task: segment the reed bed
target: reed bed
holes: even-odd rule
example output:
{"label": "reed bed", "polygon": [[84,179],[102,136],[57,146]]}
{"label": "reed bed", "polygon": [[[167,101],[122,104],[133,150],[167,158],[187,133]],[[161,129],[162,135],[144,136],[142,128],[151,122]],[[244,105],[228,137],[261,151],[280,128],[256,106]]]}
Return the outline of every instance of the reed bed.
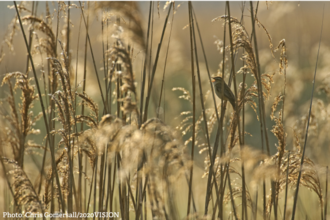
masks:
{"label": "reed bed", "polygon": [[[323,62],[325,52],[320,50],[322,39],[315,53],[316,59],[313,86],[308,92],[310,105],[298,110],[293,105],[296,93],[289,93],[302,79],[290,72],[285,35],[278,43],[273,40],[267,26],[258,17],[259,2],[241,2],[241,15],[231,12],[232,2],[227,2],[219,11],[220,15],[211,21],[223,26],[222,40],[217,40],[216,45],[221,55],[218,72],[212,72],[209,67],[197,10],[193,2],[178,3],[174,2],[150,2],[146,22],[137,2],[69,2],[46,2],[43,10],[37,2],[14,2],[10,8],[16,12],[1,47],[0,66],[5,62],[4,47],[14,50],[14,35],[20,35],[26,55],[26,70],[0,74],[5,98],[1,100],[0,156],[2,189],[0,202],[3,212],[24,214],[29,213],[31,218],[49,219],[44,213],[63,214],[60,218],[95,219],[246,219],[327,219],[329,162],[325,159],[329,141],[329,102],[313,98],[314,90],[329,98],[329,86],[326,80],[315,86],[319,62]],[[172,55],[182,47],[173,38],[173,25],[176,21],[176,15],[185,10],[187,25],[189,60]],[[233,108],[215,95],[211,80],[211,76],[222,76],[235,94],[236,103]],[[184,65],[187,73],[181,76],[182,85],[168,89],[168,76],[176,65]],[[267,52],[257,50],[260,38],[268,42]],[[321,63],[321,77],[327,79],[326,64]],[[101,28],[97,34],[91,26],[95,18]],[[265,53],[276,65],[266,65]],[[175,104],[181,112],[174,116]],[[79,19],[78,26],[72,24],[72,19]],[[323,19],[319,28],[322,37]],[[251,133],[257,133],[252,143]],[[276,143],[270,142],[272,137],[276,138]],[[78,38],[71,37],[78,31]],[[74,216],[79,212],[86,216]]]}

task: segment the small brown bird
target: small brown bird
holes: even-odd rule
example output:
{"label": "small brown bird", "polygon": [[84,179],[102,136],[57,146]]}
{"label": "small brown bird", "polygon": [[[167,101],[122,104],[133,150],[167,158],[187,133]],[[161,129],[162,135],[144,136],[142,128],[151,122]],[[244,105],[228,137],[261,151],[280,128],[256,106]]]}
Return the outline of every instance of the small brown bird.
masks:
{"label": "small brown bird", "polygon": [[[234,95],[227,84],[224,82],[222,77],[216,76],[218,77],[212,77],[212,80],[216,95],[221,99],[229,101],[235,110],[235,97]],[[224,85],[224,89],[222,93],[222,85]]]}

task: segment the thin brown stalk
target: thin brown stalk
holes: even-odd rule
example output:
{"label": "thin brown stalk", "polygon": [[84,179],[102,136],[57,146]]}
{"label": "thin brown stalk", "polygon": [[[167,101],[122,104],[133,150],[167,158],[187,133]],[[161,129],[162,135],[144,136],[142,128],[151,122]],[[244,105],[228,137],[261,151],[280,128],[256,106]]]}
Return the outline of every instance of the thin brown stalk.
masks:
{"label": "thin brown stalk", "polygon": [[104,202],[105,204],[104,198],[106,198],[106,189],[105,191],[106,186],[107,170],[108,166],[107,161],[108,159],[107,148],[106,146],[103,153],[105,156],[105,158],[103,163],[104,167],[102,167],[103,169],[103,173],[105,174],[101,174],[104,176],[102,186],[103,186],[101,191],[100,189],[101,194],[99,198],[101,198],[98,200],[102,201],[99,203],[102,203],[102,207],[101,205],[99,209],[101,213],[102,212],[105,212],[107,207],[106,205],[104,210],[103,206],[104,208]]}
{"label": "thin brown stalk", "polygon": [[144,205],[144,214],[145,216],[144,220],[147,220],[147,206],[146,202],[147,200],[147,196],[145,196]]}
{"label": "thin brown stalk", "polygon": [[[169,37],[168,42],[166,53],[164,67],[162,81],[160,91],[159,101],[158,106],[158,110],[160,109],[162,97],[165,81],[165,75],[167,63],[168,54],[171,40],[173,26],[174,20],[174,12],[173,10],[171,25]],[[157,118],[159,118],[159,112],[161,111],[157,111]],[[165,92],[164,90],[164,94],[165,96]]]}
{"label": "thin brown stalk", "polygon": [[[150,78],[150,71],[149,73],[148,82],[147,89],[148,87],[144,113],[143,110],[144,90],[145,86],[146,74],[146,68],[147,64],[151,65],[152,46],[153,34],[153,17],[154,13],[152,9],[154,5],[151,1],[150,4],[149,10],[148,29],[147,37],[146,52],[146,57],[144,63],[143,71],[143,75],[141,91],[141,96],[140,101],[141,99],[140,108],[140,114],[141,116],[139,122],[139,126],[141,126],[141,124],[147,120],[148,113],[148,109],[149,101],[151,94],[152,83],[157,66],[160,51],[167,24],[168,18],[171,10],[172,4],[170,4],[170,5],[167,16],[165,20],[165,21],[162,33],[155,60],[153,69],[151,75],[152,75]],[[142,189],[142,180],[139,181],[140,187],[136,189],[141,191],[139,197],[136,197],[136,199],[139,199],[139,205],[137,210],[136,219],[140,217],[142,205],[142,202],[145,195],[145,192],[146,188]],[[145,152],[143,152],[142,164],[144,163],[145,157]],[[151,33],[150,46],[150,51],[148,50],[149,44],[149,36]],[[147,184],[147,180],[148,174],[145,180]],[[149,65],[149,72],[150,70],[151,69]]]}
{"label": "thin brown stalk", "polygon": [[234,201],[232,189],[231,185],[231,181],[229,171],[229,163],[226,163],[226,169],[228,181],[228,185],[230,193],[231,200],[233,212],[234,212],[234,216],[236,220],[238,219],[236,211],[235,201]]}
{"label": "thin brown stalk", "polygon": [[117,157],[115,157],[114,164],[114,169],[112,179],[112,188],[110,194],[110,210],[113,210],[114,194],[115,187],[116,185],[115,183],[117,172],[116,166],[117,162]]}
{"label": "thin brown stalk", "polygon": [[328,165],[326,168],[326,182],[325,197],[324,214],[324,218],[327,218],[327,214],[328,198],[328,178],[329,174]]}
{"label": "thin brown stalk", "polygon": [[[47,61],[48,65],[47,64],[48,72],[48,89],[47,91],[46,81],[44,78],[44,90],[45,94],[49,94],[49,93],[53,94],[55,89],[54,88],[55,83],[52,83],[52,80],[50,80],[51,76],[50,77],[51,71],[51,67],[50,60]],[[45,174],[44,170],[46,159],[47,151],[48,150],[44,150],[41,169],[40,170],[40,178],[38,190],[38,195],[40,195],[43,178]],[[54,130],[54,123],[52,120],[54,117],[54,112],[55,106],[53,100],[49,99],[50,105],[50,112],[48,117],[48,121],[50,130]],[[48,2],[46,2],[46,15],[49,16],[49,11]],[[35,17],[37,16],[37,10],[38,4],[37,2],[36,7],[34,14],[31,15]],[[30,34],[30,49],[31,51],[32,41],[32,37]],[[54,147],[54,138],[52,135],[50,138],[53,145]],[[46,103],[47,109],[49,108],[48,101],[48,99],[46,99]],[[28,71],[29,65],[29,61],[27,61],[27,67],[26,71]],[[32,27],[34,27],[35,20],[32,20]],[[50,25],[50,20],[47,20],[47,25]],[[48,142],[46,142],[46,144],[45,148],[47,149],[48,147]],[[40,53],[41,55],[41,50]],[[44,77],[44,72],[43,75]]]}
{"label": "thin brown stalk", "polygon": [[[225,145],[223,135],[223,131],[222,126],[223,128],[223,122],[226,109],[226,103],[222,98],[221,103],[221,113],[219,127],[218,129],[220,130],[220,156],[223,156],[225,152]],[[222,220],[223,218],[223,201],[226,182],[222,181],[224,180],[224,174],[228,175],[228,172],[223,172],[223,166],[221,165],[220,190],[222,192],[220,197],[219,206],[219,213],[218,218],[219,216]],[[225,79],[225,56],[226,34],[226,21],[224,25],[223,45],[222,74],[223,79]],[[227,16],[227,14],[228,8],[226,4],[225,11],[225,16]],[[224,88],[224,85],[222,85],[222,88]]]}
{"label": "thin brown stalk", "polygon": [[119,101],[121,98],[120,88],[121,86],[121,82],[120,78],[117,78],[116,88],[117,102],[116,101],[117,105],[117,117],[120,118],[120,113],[121,111],[120,112],[121,106],[121,102]]}
{"label": "thin brown stalk", "polygon": [[285,200],[284,207],[283,216],[283,220],[285,220],[286,216],[287,200],[288,186],[289,182],[288,184],[289,173],[290,157],[290,151],[288,152],[287,165],[287,173],[286,178],[285,191],[285,195],[284,202]]}
{"label": "thin brown stalk", "polygon": [[[262,88],[260,70],[259,58],[255,28],[255,20],[254,15],[253,4],[251,0],[250,3],[250,7],[252,26],[252,31],[254,42],[255,53],[256,59],[257,72],[256,76],[258,91],[259,112],[260,120],[261,140],[262,147],[262,151],[264,151],[264,134],[266,139],[267,151],[268,155],[271,155],[270,154],[267,131],[263,130],[266,126],[265,121],[265,115]],[[263,182],[263,210],[264,220],[266,217],[266,185],[264,180]]]}
{"label": "thin brown stalk", "polygon": [[[89,210],[89,209],[91,197],[93,189],[93,186],[95,182],[94,178],[95,180],[97,173],[95,172],[97,165],[97,156],[94,163],[94,166],[91,168],[93,169],[92,178],[89,191],[89,195],[87,204],[86,209],[85,209],[88,214]],[[85,187],[87,187],[87,185],[85,182]],[[86,193],[85,194],[85,200],[86,198]],[[86,190],[84,191],[86,192]]]}
{"label": "thin brown stalk", "polygon": [[[199,88],[202,111],[203,119],[205,127],[205,131],[207,142],[209,157],[211,160],[211,164],[209,170],[209,174],[208,181],[206,198],[205,203],[205,209],[204,213],[206,216],[207,212],[208,199],[211,194],[211,189],[213,184],[211,184],[211,180],[212,176],[215,176],[214,171],[214,164],[212,159],[211,158],[213,157],[210,144],[210,138],[207,124],[207,120],[205,110],[203,97],[203,93],[202,89],[201,82],[200,72],[198,55],[197,50],[195,34],[194,23],[194,19],[192,11],[192,7],[191,2],[189,2],[190,8],[189,13],[191,14],[190,18],[191,18],[190,22],[191,36],[192,34],[191,39],[193,42],[194,53],[196,62],[196,68],[197,72],[198,80],[197,80]],[[218,187],[216,181],[214,181],[216,192],[218,195]]]}
{"label": "thin brown stalk", "polygon": [[[159,56],[160,51],[165,33],[166,27],[167,27],[168,19],[170,12],[172,8],[172,4],[170,4],[168,11],[168,13],[165,19],[164,26],[162,32],[160,41],[158,45],[157,51],[154,63],[151,75],[150,82],[148,89],[146,101],[144,111],[144,116],[143,121],[144,123],[147,119],[149,102],[150,99],[153,82],[153,81],[157,67]],[[141,113],[142,115],[142,110]]]}
{"label": "thin brown stalk", "polygon": [[[261,120],[260,119],[261,131],[261,136],[262,140],[263,140],[263,136],[265,136],[267,148],[267,154],[270,155],[269,143],[268,138],[267,131],[264,130],[264,127],[266,127],[265,120],[265,114],[263,97],[261,79],[261,75],[260,66],[258,49],[257,40],[255,29],[255,19],[254,14],[253,5],[252,1],[250,1],[252,26],[252,32],[254,43],[255,52],[257,71],[257,82],[258,88],[259,108],[259,113]],[[262,141],[262,148],[264,142]]]}
{"label": "thin brown stalk", "polygon": [[[218,123],[218,129],[217,133],[216,140],[214,143],[213,150],[213,157],[212,159],[214,164],[215,158],[216,154],[217,156],[217,151],[219,143],[219,134],[222,139],[222,126],[220,122],[217,106],[215,99],[214,89],[212,85],[211,77],[208,64],[204,47],[200,31],[198,23],[194,10],[192,9],[194,16],[198,34],[199,36],[200,42],[202,49],[206,66],[209,81],[212,93],[213,102],[217,119]],[[219,216],[222,216],[222,205],[220,205],[222,202],[220,196],[221,198],[221,193],[219,194],[217,194],[216,204],[219,204]],[[221,179],[219,191],[222,191],[223,172],[221,167]],[[213,215],[212,219],[215,217],[216,209],[213,211]],[[225,29],[224,32],[225,34]]]}
{"label": "thin brown stalk", "polygon": [[[78,145],[78,153],[77,151],[78,157],[78,168],[79,172],[78,181],[78,192],[82,192],[82,157],[80,145]],[[78,76],[78,62],[79,48],[80,38],[80,34],[78,35],[77,44],[76,62],[75,81],[75,88],[77,88],[78,84],[77,80]],[[78,209],[82,211],[82,193],[78,193],[77,201],[76,202]],[[75,92],[74,105],[74,111],[76,111],[77,107],[77,95]],[[82,16],[80,16],[80,20],[79,24],[78,33],[80,33],[81,28]],[[77,124],[75,119],[75,122],[74,129],[76,133],[78,133]],[[79,136],[78,139],[79,141]]]}
{"label": "thin brown stalk", "polygon": [[104,171],[105,163],[105,154],[106,153],[102,152],[100,166],[100,170],[99,187],[99,197],[98,195],[99,199],[98,198],[99,202],[99,212],[102,212],[103,202],[104,187],[103,182],[103,177],[105,173],[104,174],[105,169]]}
{"label": "thin brown stalk", "polygon": [[[245,141],[245,106],[243,101],[242,108],[242,134],[241,132],[242,137],[241,138],[242,144],[244,147]],[[245,89],[246,77],[247,74],[244,71],[243,75],[242,88],[240,98],[240,100],[244,100]],[[244,193],[245,197],[245,206],[243,206],[244,208],[242,211],[242,217],[245,213],[245,219],[248,220],[247,210],[246,193],[246,192]],[[243,25],[243,21],[244,15],[243,17],[245,6],[245,2],[243,2],[243,7],[242,11],[241,20],[242,25]],[[243,62],[243,66],[245,66],[244,60]],[[242,173],[244,173],[243,170],[242,168]],[[244,180],[244,185],[245,185],[245,181]],[[243,50],[244,52],[244,47]],[[245,186],[244,187],[245,190]]]}
{"label": "thin brown stalk", "polygon": [[[143,117],[143,110],[144,94],[145,86],[146,74],[146,70],[148,61],[147,57],[148,58],[149,45],[149,41],[150,29],[151,18],[153,2],[151,1],[150,0],[149,9],[148,27],[147,33],[146,48],[146,53],[144,61],[143,70],[141,89],[140,102],[140,111],[139,126],[141,126]],[[150,59],[149,62],[151,62]]]}
{"label": "thin brown stalk", "polygon": [[[221,206],[220,208],[220,203],[222,207],[221,200],[221,193],[220,193],[216,195],[216,201],[213,207],[214,207],[213,210],[212,219],[215,219],[215,215],[218,207],[219,209],[218,217],[222,215],[222,208]],[[224,174],[222,170],[222,164],[220,165],[218,164],[217,168],[215,169],[217,170],[219,169],[219,165],[220,166],[220,183],[218,191],[221,192],[223,191],[223,187],[220,185],[223,184],[223,174]],[[219,143],[219,141],[220,129],[221,129],[220,126],[218,126],[215,143],[214,148],[218,148],[217,147]],[[215,159],[216,152],[213,148],[213,156],[212,161],[214,157]],[[216,179],[215,177],[213,181],[216,181]],[[212,184],[213,186],[213,183]]]}
{"label": "thin brown stalk", "polygon": [[[55,59],[57,55],[57,46],[59,30],[60,23],[59,18],[60,20],[60,4],[58,4],[57,11],[57,22],[56,27],[57,25],[56,31],[55,42]],[[51,121],[50,127],[52,130],[55,129],[55,121],[54,123],[52,119],[55,117],[55,103],[51,98],[51,116],[49,119],[49,121]],[[55,71],[52,71],[52,76],[53,82],[51,82],[52,86],[51,88],[52,88],[51,94],[54,94],[57,88],[57,83],[56,85],[55,80],[57,80],[57,75],[56,77]],[[54,213],[55,209],[54,194],[55,187],[54,189],[54,181],[52,177],[52,189],[51,187],[52,192],[51,193],[52,197],[51,208],[51,213]],[[55,136],[51,136],[52,140],[52,145],[49,146],[53,148],[53,151],[55,151]],[[56,172],[56,167],[53,167],[52,174]],[[65,209],[65,205],[61,208],[64,210]],[[45,151],[44,157],[46,156],[46,152]]]}
{"label": "thin brown stalk", "polygon": [[[154,36],[154,3],[152,6],[153,8],[152,13],[151,26],[150,33],[151,31],[150,38],[150,47],[149,51],[146,56],[148,56],[148,77],[147,90],[150,86],[152,70],[152,64],[153,46],[154,40],[153,42]],[[141,121],[141,122],[142,123],[144,121]],[[144,120],[143,118],[141,119]],[[148,97],[148,94],[147,95]],[[147,100],[147,97],[146,98]]]}
{"label": "thin brown stalk", "polygon": [[[71,105],[69,100],[72,100],[72,91],[71,86],[70,77],[65,77],[63,73],[64,72],[59,71],[62,83],[63,90],[64,92],[64,96],[62,96],[60,92],[59,95],[62,99],[62,103],[64,103],[66,121],[65,122],[65,126],[63,126],[67,128],[68,143],[67,148],[68,146],[68,158],[69,172],[68,177],[69,175],[68,182],[69,189],[68,198],[68,212],[72,214],[73,208],[72,209],[73,203],[73,198],[72,200],[73,194],[76,198],[76,194],[72,191],[75,187],[75,185],[73,175],[73,152],[70,146],[74,146],[74,138],[72,141],[73,144],[71,144],[71,116],[70,112],[72,112],[73,116],[73,118],[77,118],[75,116],[75,110],[72,111],[70,107]],[[69,70],[71,68],[67,65],[70,65],[69,60],[68,53],[66,56],[63,46],[61,42],[60,41],[60,46],[61,46],[65,62],[66,74],[66,76],[69,76]],[[68,29],[67,34],[69,34],[69,30]],[[74,123],[75,125],[76,123],[76,119]],[[54,61],[56,61],[55,58]]]}
{"label": "thin brown stalk", "polygon": [[[122,185],[123,187],[122,181],[119,177],[118,179],[118,188],[119,198],[120,210],[122,214],[122,216],[125,220],[126,214],[125,209],[124,198],[125,194],[123,194],[122,187],[123,189]],[[120,154],[118,153],[116,154],[117,162],[117,169],[120,170]]]}
{"label": "thin brown stalk", "polygon": [[[104,10],[102,13],[103,17],[101,23],[101,29],[102,41],[102,45],[103,63],[104,78],[105,86],[105,91],[108,91],[108,75],[107,77],[108,71],[107,65],[108,63],[108,54],[105,53],[104,38]],[[110,93],[106,92],[106,98],[105,96],[106,105],[109,106],[109,101],[108,103],[109,96],[108,98],[109,94]],[[105,18],[108,23],[108,19],[106,16]],[[107,46],[108,48],[108,44],[107,42]]]}
{"label": "thin brown stalk", "polygon": [[104,112],[107,113],[108,113],[107,107],[104,96],[100,81],[99,76],[96,65],[96,61],[95,60],[93,51],[91,42],[88,31],[87,27],[87,23],[84,14],[83,9],[81,3],[81,1],[79,1],[80,7],[86,29],[86,34],[90,50],[93,62],[94,69],[98,84],[98,85],[100,92],[102,100],[102,101],[104,108]]}
{"label": "thin brown stalk", "polygon": [[111,172],[112,168],[111,163],[108,162],[108,160],[106,160],[107,162],[107,166],[108,166],[107,170],[108,174],[107,185],[107,192],[106,196],[105,209],[104,211],[106,212],[110,209],[108,209],[109,200],[111,193],[112,186],[111,181]]}
{"label": "thin brown stalk", "polygon": [[[71,144],[69,144],[68,149],[69,169],[69,179],[68,183],[69,187],[68,200],[68,212],[72,214],[73,208],[73,201],[72,196],[73,198],[72,190],[73,182],[74,184],[73,177],[73,157],[71,148]],[[65,63],[67,74],[69,74],[70,58],[70,31],[70,1],[68,1],[67,21],[66,41],[66,59],[65,57],[65,53],[63,53],[65,59]],[[67,121],[69,128],[69,143],[71,143],[70,138],[71,128],[70,119],[70,115]],[[66,105],[67,110],[68,114],[70,112],[67,104]],[[71,88],[69,88],[70,93],[71,95]],[[70,86],[70,82],[68,82],[69,87]],[[66,104],[68,102],[66,100],[65,102]]]}
{"label": "thin brown stalk", "polygon": [[[67,25],[66,42],[66,52],[68,59],[66,61],[66,66],[69,67],[70,65],[70,1],[68,1],[68,5],[67,10],[68,8],[67,15]],[[69,71],[69,69],[66,70]]]}
{"label": "thin brown stalk", "polygon": [[[85,25],[86,27],[86,34],[84,48],[84,62],[83,79],[82,94],[85,94],[86,89],[86,85],[87,69],[87,42],[88,44],[87,34],[89,26],[89,12],[88,14],[87,12],[86,19],[87,21]],[[84,115],[84,104],[82,104],[81,115]],[[81,129],[79,130],[83,131],[84,129],[84,123],[81,123]],[[89,7],[89,1],[87,4],[87,10]],[[88,10],[86,11],[88,12]],[[84,103],[84,100],[83,101]]]}
{"label": "thin brown stalk", "polygon": [[[89,2],[87,2],[87,12],[86,19],[87,21],[85,25],[86,32],[84,48],[84,60],[83,79],[83,83],[82,94],[85,94],[86,88],[87,68],[87,40],[88,42],[87,35],[89,27],[89,15],[88,11],[89,7]],[[87,209],[83,209],[85,208],[87,196],[86,197],[87,189],[87,182],[85,178],[84,183],[84,191],[83,196],[84,194],[84,199],[81,198],[81,201],[83,201],[81,207],[83,208],[82,212],[83,211],[87,212]],[[84,116],[85,112],[85,106],[82,102],[81,115]],[[87,156],[85,156],[85,163],[84,161],[85,167],[85,173],[87,173]],[[83,167],[82,163],[83,155],[81,155],[82,157],[79,164],[79,169]],[[80,186],[82,184],[81,177],[82,179],[81,171],[80,173],[78,182],[80,182]],[[84,123],[81,123],[81,126],[80,131],[83,131],[84,129]]]}
{"label": "thin brown stalk", "polygon": [[[310,103],[309,112],[306,129],[305,136],[304,144],[301,159],[300,166],[300,170],[298,176],[297,182],[294,199],[294,202],[292,210],[292,218],[290,219],[294,220],[295,218],[295,214],[298,197],[300,182],[302,174],[304,159],[307,142],[309,126],[310,122],[312,107],[314,91],[315,83],[316,79],[316,75],[319,57],[320,48],[321,44],[323,30],[324,12],[325,5],[323,5],[323,10],[322,19],[320,36],[318,50],[315,67],[313,83],[312,84],[312,89]],[[323,220],[323,213],[321,210],[321,214]],[[323,208],[322,206],[321,209]]]}
{"label": "thin brown stalk", "polygon": [[[129,195],[127,199],[127,202],[129,202],[129,197],[131,198],[135,214],[137,210],[137,208],[134,198],[132,189],[130,185],[130,178],[127,178],[127,183],[128,193]],[[129,206],[130,205],[126,206],[129,207]]]}
{"label": "thin brown stalk", "polygon": [[[282,124],[284,124],[284,111],[285,103],[286,83],[286,72],[287,64],[286,53],[286,49],[285,40],[282,40],[279,45],[278,48],[281,46],[282,47],[280,61],[280,72],[284,71],[283,72],[284,76],[284,83],[283,94],[282,112]],[[276,213],[276,207],[278,207],[278,197],[280,189],[279,184],[280,184],[278,180],[277,182],[276,180],[274,189],[275,187],[276,192],[274,196],[274,203],[275,215]],[[279,152],[278,172],[278,176],[280,176],[280,167],[284,151],[285,147],[285,134],[282,139],[283,146]],[[284,131],[283,131],[284,133],[286,132]],[[285,214],[284,217],[285,219]]]}
{"label": "thin brown stalk", "polygon": [[[95,214],[96,210],[97,196],[96,197],[97,193],[97,184],[98,168],[98,163],[99,155],[96,155],[95,164],[95,166],[94,170],[95,168],[94,183],[94,187],[93,192],[94,190],[93,199],[94,199],[93,204],[93,211]],[[95,220],[95,216],[94,214],[93,218]]]}
{"label": "thin brown stalk", "polygon": [[[34,19],[32,22],[32,27],[29,32],[29,42],[28,46],[29,44],[28,50],[32,51],[31,50],[33,37],[33,33]],[[33,2],[32,5],[31,16],[36,16],[37,12],[38,2]],[[27,55],[26,72],[28,75],[29,65],[29,56]]]}
{"label": "thin brown stalk", "polygon": [[[237,89],[236,76],[234,58],[233,45],[232,32],[231,23],[231,19],[229,21],[229,28],[230,44],[231,56],[232,68],[234,84],[234,90],[236,99],[235,104],[235,112],[237,121],[239,140],[241,152],[242,152],[243,148],[243,144],[241,136],[241,130],[239,121],[240,121],[238,109],[238,101],[237,103],[238,97]],[[242,218],[243,220],[245,219],[243,218],[248,216],[244,215],[244,210],[247,210],[246,197],[245,175],[244,163],[243,159],[241,164],[242,186]],[[228,9],[228,15],[230,19],[231,17],[230,12],[230,6],[229,1],[226,2]]]}
{"label": "thin brown stalk", "polygon": [[[245,106],[243,102],[242,109],[242,137],[241,141],[242,139],[242,143],[244,146],[245,142],[245,134],[244,136],[245,132]],[[241,99],[239,100],[243,100],[244,99],[245,89],[246,77],[247,73],[242,73],[244,74],[243,76],[243,80],[242,82],[243,86],[241,92]],[[244,207],[245,211],[245,219],[248,219],[247,214],[247,203],[245,203],[246,206]],[[243,61],[243,65],[244,67],[244,63]],[[243,213],[242,214],[243,216]]]}
{"label": "thin brown stalk", "polygon": [[256,190],[255,201],[255,206],[253,210],[252,211],[252,219],[253,219],[257,220],[257,216],[258,206],[258,186]]}
{"label": "thin brown stalk", "polygon": [[[107,90],[107,96],[109,93],[108,91],[110,91],[110,93],[109,102],[108,100],[109,108],[109,112],[107,113],[112,114],[111,108],[112,104],[112,97],[111,93],[112,89],[111,91],[112,85],[112,71],[109,72],[109,68],[108,53],[106,56],[106,73],[107,79],[109,76],[109,80],[108,82],[109,84]],[[106,44],[106,51],[109,51],[109,35],[108,37],[109,29],[109,19],[107,19],[107,29],[106,33],[107,31],[106,41],[107,39]]]}
{"label": "thin brown stalk", "polygon": [[[192,121],[193,126],[192,127],[192,132],[191,153],[191,160],[194,161],[195,142],[195,138],[196,132],[195,130],[196,128],[196,83],[194,66],[194,56],[193,58],[194,50],[194,46],[192,36],[193,35],[192,31],[192,24],[193,20],[191,10],[192,12],[192,6],[190,1],[188,5],[188,9],[190,28],[190,38],[191,58],[190,56],[191,62],[191,66],[192,86],[193,93],[192,106],[192,112],[193,116]],[[188,198],[187,216],[189,216],[190,212],[191,200],[192,190],[193,170],[193,164],[190,169],[189,189]]]}

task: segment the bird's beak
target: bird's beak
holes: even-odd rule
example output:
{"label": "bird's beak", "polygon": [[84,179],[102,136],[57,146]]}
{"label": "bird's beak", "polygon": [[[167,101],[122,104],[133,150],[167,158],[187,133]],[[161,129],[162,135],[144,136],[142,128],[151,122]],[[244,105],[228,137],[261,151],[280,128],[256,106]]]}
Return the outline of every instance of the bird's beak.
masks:
{"label": "bird's beak", "polygon": [[212,78],[212,82],[215,82],[215,80],[216,79]]}

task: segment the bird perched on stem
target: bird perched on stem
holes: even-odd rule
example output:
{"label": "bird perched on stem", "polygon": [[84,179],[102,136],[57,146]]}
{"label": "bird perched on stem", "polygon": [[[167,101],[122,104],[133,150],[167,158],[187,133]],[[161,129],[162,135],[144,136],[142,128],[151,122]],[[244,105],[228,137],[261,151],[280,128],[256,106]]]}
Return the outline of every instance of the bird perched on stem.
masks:
{"label": "bird perched on stem", "polygon": [[[235,108],[235,97],[233,93],[227,84],[224,82],[222,77],[216,76],[218,77],[212,77],[212,80],[216,95],[221,99],[226,100],[230,102],[234,110]],[[222,90],[222,86],[224,86],[223,92]]]}

